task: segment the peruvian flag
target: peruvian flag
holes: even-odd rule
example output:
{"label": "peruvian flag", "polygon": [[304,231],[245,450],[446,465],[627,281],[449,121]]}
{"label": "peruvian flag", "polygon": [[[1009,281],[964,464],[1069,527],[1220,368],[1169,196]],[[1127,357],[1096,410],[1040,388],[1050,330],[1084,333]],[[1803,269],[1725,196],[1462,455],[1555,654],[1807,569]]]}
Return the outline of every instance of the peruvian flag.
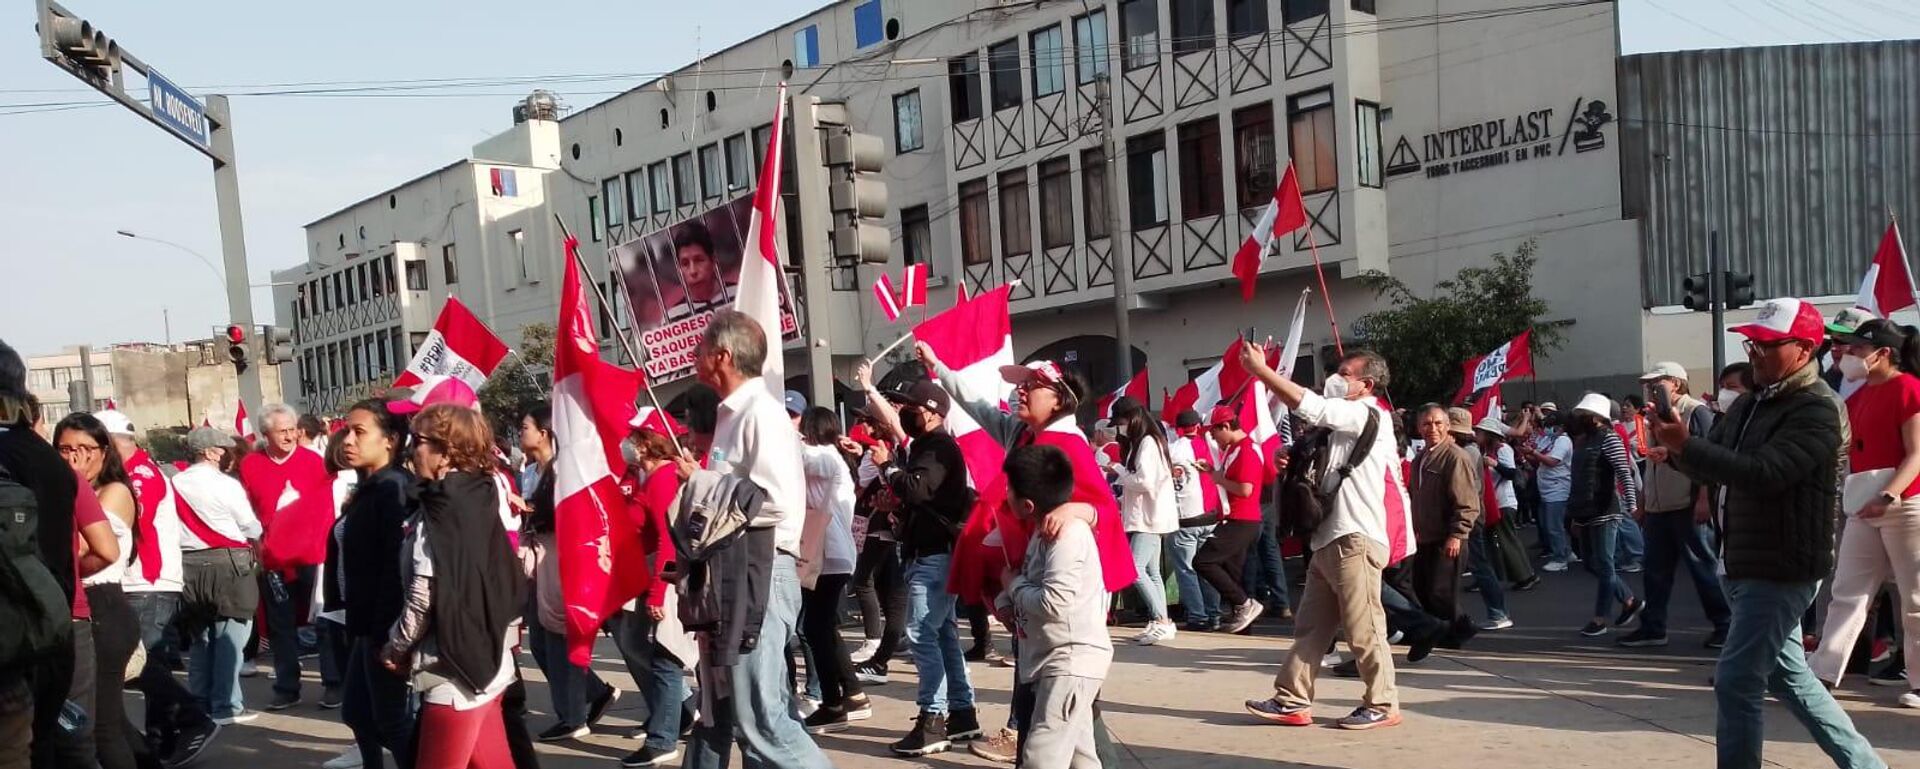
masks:
{"label": "peruvian flag", "polygon": [[426,338],[419,346],[406,368],[393,383],[393,387],[411,387],[431,376],[440,375],[456,377],[477,391],[509,352],[509,348],[459,300],[449,296]]}
{"label": "peruvian flag", "polygon": [[1895,312],[1915,305],[1915,284],[1896,222],[1890,221],[1861,284],[1856,302],[1857,307],[1868,310],[1883,318]]}
{"label": "peruvian flag", "polygon": [[1175,415],[1186,409],[1193,409],[1204,417],[1210,410],[1224,401],[1238,396],[1251,378],[1238,361],[1241,347],[1248,342],[1242,337],[1237,337],[1222,355],[1221,360],[1186,384],[1176,390],[1165,409]]}
{"label": "peruvian flag", "polygon": [[[1284,447],[1280,425],[1289,412],[1282,401],[1257,377],[1250,377],[1249,396],[1242,405],[1240,413],[1242,426],[1247,426],[1252,437],[1259,442],[1267,462],[1270,475],[1277,475],[1279,469],[1276,460]],[[1303,289],[1298,299],[1291,319],[1287,336],[1283,346],[1269,348],[1266,352],[1267,364],[1283,379],[1291,378],[1303,332],[1309,292]]]}
{"label": "peruvian flag", "polygon": [[645,548],[626,511],[626,500],[617,483],[627,470],[619,447],[636,412],[635,403],[643,375],[600,359],[599,346],[578,273],[577,240],[570,236],[565,240],[566,264],[556,333],[552,401],[556,524],[555,545],[566,612],[569,660],[584,667],[590,664],[595,637],[606,622],[628,600],[644,592],[650,580]]}
{"label": "peruvian flag", "polygon": [[878,277],[872,288],[879,307],[890,323],[896,321],[904,311],[916,306],[925,306],[927,297],[927,274],[925,264],[907,265],[902,286],[896,289],[888,274],[883,273]]}
{"label": "peruvian flag", "polygon": [[1276,188],[1272,199],[1233,258],[1233,274],[1240,279],[1243,301],[1252,301],[1262,262],[1273,238],[1295,231],[1306,225],[1308,220],[1293,163],[1289,162],[1280,183]]}
{"label": "peruvian flag", "polygon": [[666,411],[652,406],[640,406],[629,423],[630,428],[637,430],[645,429],[669,436],[684,436],[688,430],[679,423]]}
{"label": "peruvian flag", "polygon": [[234,433],[250,443],[254,441],[256,436],[250,424],[246,407],[243,399],[236,399],[236,414],[234,418]]}
{"label": "peruvian flag", "polygon": [[771,124],[772,129],[753,199],[751,217],[745,241],[747,252],[743,255],[734,309],[756,320],[768,339],[769,352],[762,369],[762,379],[776,400],[785,396],[784,356],[781,351],[783,334],[781,303],[784,279],[782,271],[784,259],[776,236],[782,221],[779,211],[782,158],[782,138],[787,100],[787,88],[784,82],[779,85],[776,108]]}
{"label": "peruvian flag", "polygon": [[[932,348],[934,354],[977,392],[997,394],[1003,403],[1012,396],[1012,386],[1002,379],[999,367],[1016,364],[1012,346],[1009,301],[1011,287],[1005,285],[956,304],[953,308],[925,320],[914,328],[914,338]],[[1004,448],[961,408],[952,408],[947,417],[947,427],[960,447],[972,486],[979,496],[961,536],[961,543],[977,553],[1004,506],[1005,490],[1001,469],[1005,456]],[[973,601],[985,596],[1000,576],[999,567],[966,557],[953,559],[948,591]],[[1018,554],[1005,550],[1023,543],[1004,540],[1001,564],[1016,562]]]}
{"label": "peruvian flag", "polygon": [[1501,383],[1510,378],[1534,374],[1531,358],[1529,329],[1486,354],[1469,359],[1463,365],[1463,382],[1453,401],[1457,404],[1465,402],[1472,394]]}
{"label": "peruvian flag", "polygon": [[1147,370],[1143,368],[1132,376],[1128,382],[1119,389],[1100,397],[1096,404],[1097,413],[1108,420],[1113,417],[1112,406],[1121,397],[1131,397],[1144,406],[1149,402],[1149,387]]}

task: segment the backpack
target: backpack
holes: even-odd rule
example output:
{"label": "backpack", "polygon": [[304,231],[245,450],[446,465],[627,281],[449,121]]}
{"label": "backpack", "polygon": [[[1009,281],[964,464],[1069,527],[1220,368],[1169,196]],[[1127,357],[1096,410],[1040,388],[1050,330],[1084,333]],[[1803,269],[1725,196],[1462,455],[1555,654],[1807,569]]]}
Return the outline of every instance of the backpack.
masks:
{"label": "backpack", "polygon": [[55,650],[67,648],[71,641],[71,606],[59,583],[41,559],[37,543],[38,501],[35,494],[16,480],[8,470],[0,466],[0,670],[11,671],[27,667]]}
{"label": "backpack", "polygon": [[1380,413],[1370,408],[1367,421],[1345,461],[1336,467],[1330,467],[1330,441],[1332,430],[1322,427],[1311,428],[1302,432],[1288,451],[1289,460],[1279,485],[1280,535],[1310,538],[1323,522],[1341,486],[1369,454],[1378,434]]}

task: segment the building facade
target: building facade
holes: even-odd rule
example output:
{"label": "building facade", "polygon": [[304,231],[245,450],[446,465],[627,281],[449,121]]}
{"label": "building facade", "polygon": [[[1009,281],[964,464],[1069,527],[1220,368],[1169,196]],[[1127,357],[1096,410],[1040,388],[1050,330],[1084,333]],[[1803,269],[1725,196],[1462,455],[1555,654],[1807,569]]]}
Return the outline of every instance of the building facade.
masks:
{"label": "building facade", "polygon": [[[140,430],[187,428],[206,422],[224,428],[232,428],[239,401],[238,377],[228,358],[225,339],[204,339],[175,344],[125,343],[89,349],[86,357],[92,368],[92,403],[86,410],[98,411],[111,405],[126,414]],[[41,402],[42,416],[50,426],[73,411],[68,382],[84,379],[81,350],[77,346],[56,354],[28,357],[28,387]],[[270,403],[282,398],[282,373],[293,374],[289,366],[260,366],[263,396]],[[255,366],[261,358],[254,354]]]}

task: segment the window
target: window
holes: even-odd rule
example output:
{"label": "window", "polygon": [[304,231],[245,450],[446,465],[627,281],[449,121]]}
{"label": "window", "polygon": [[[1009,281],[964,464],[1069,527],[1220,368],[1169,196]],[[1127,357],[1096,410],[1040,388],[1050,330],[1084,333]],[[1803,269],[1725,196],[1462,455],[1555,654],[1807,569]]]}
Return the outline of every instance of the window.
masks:
{"label": "window", "polygon": [[113,371],[111,365],[99,364],[92,366],[93,376],[96,385],[105,386],[111,386],[113,383]]}
{"label": "window", "polygon": [[1039,192],[1041,215],[1041,237],[1043,249],[1071,245],[1074,238],[1071,163],[1070,157],[1057,157],[1042,162],[1039,167]]}
{"label": "window", "polygon": [[885,27],[880,0],[868,0],[854,7],[853,16],[856,48],[863,48],[885,41]]}
{"label": "window", "polygon": [[1326,15],[1329,8],[1329,0],[1282,0],[1282,9],[1283,23],[1291,25],[1304,20]]}
{"label": "window", "polygon": [[1170,9],[1172,28],[1172,52],[1177,55],[1207,50],[1213,46],[1216,32],[1213,0],[1171,0]]}
{"label": "window", "polygon": [[602,238],[603,223],[601,217],[601,208],[598,196],[588,196],[589,230],[592,242],[600,242]]}
{"label": "window", "polygon": [[1108,30],[1104,10],[1096,10],[1073,19],[1077,82],[1083,84],[1094,82],[1109,72],[1108,41]]}
{"label": "window", "polygon": [[922,205],[903,209],[900,214],[901,222],[901,238],[904,261],[906,265],[927,264],[930,273],[938,273],[933,263],[932,241],[930,231],[930,222],[927,206]]}
{"label": "window", "polygon": [[794,33],[794,53],[793,62],[795,67],[806,68],[817,66],[819,62],[818,35],[817,27],[812,24],[799,30]]}
{"label": "window", "polygon": [[751,153],[746,134],[742,133],[727,138],[724,143],[727,187],[729,191],[741,190],[748,187],[753,174]]}
{"label": "window", "polygon": [[988,198],[988,182],[984,179],[977,179],[959,184],[960,227],[962,263],[966,265],[986,264],[992,259],[990,210]]}
{"label": "window", "polygon": [[1338,183],[1338,173],[1331,89],[1323,89],[1289,97],[1289,148],[1303,195],[1335,189]]}
{"label": "window", "polygon": [[368,264],[371,276],[371,281],[372,295],[376,296],[380,296],[384,294],[385,282],[383,274],[385,262],[377,260]]}
{"label": "window", "polygon": [[998,178],[1003,258],[1031,254],[1031,206],[1028,190],[1027,171],[1023,168],[1001,173]]}
{"label": "window", "polygon": [[1121,15],[1121,31],[1125,46],[1123,56],[1123,68],[1133,69],[1157,64],[1159,43],[1157,3],[1152,0],[1122,0],[1120,7]]}
{"label": "window", "polygon": [[532,279],[530,265],[526,257],[524,231],[516,229],[508,232],[509,252],[515,260],[519,270],[520,277],[522,282],[528,282]]}
{"label": "window", "polygon": [[1264,102],[1235,111],[1232,116],[1233,126],[1236,198],[1237,207],[1243,209],[1262,205],[1271,200],[1277,183],[1278,162],[1275,148],[1272,103]]}
{"label": "window", "polygon": [[913,89],[893,96],[893,103],[895,126],[896,154],[922,149],[923,144],[920,96],[918,89]]}
{"label": "window", "polygon": [[1084,214],[1083,225],[1088,240],[1109,238],[1107,175],[1107,163],[1103,150],[1097,148],[1082,151],[1080,158],[1082,179],[1081,194]]}
{"label": "window", "polygon": [[650,180],[652,209],[656,214],[667,212],[671,206],[671,196],[667,164],[663,161],[651,165],[648,169],[648,176]]}
{"label": "window", "polygon": [[1352,0],[1350,6],[1352,10],[1369,14],[1376,14],[1376,4],[1375,0]]}
{"label": "window", "polygon": [[388,344],[388,335],[384,333],[375,333],[374,342],[377,348],[376,358],[378,371],[383,377],[394,368]]}
{"label": "window", "polygon": [[647,214],[646,199],[646,183],[644,171],[639,169],[624,174],[628,211],[628,221],[635,224],[642,224]]}
{"label": "window", "polygon": [[674,201],[676,205],[683,206],[694,204],[696,194],[693,156],[689,153],[683,153],[672,158],[672,168]]}
{"label": "window", "polygon": [[1133,232],[1165,224],[1169,217],[1164,191],[1166,187],[1166,166],[1163,133],[1155,132],[1128,139],[1127,145],[1128,181],[1130,222]]}
{"label": "window", "polygon": [[610,227],[621,225],[626,208],[622,197],[623,185],[621,179],[616,177],[603,180],[602,185],[602,211],[605,224]]}
{"label": "window", "polygon": [[333,303],[335,307],[344,309],[347,304],[345,297],[346,296],[345,277],[344,273],[337,273],[330,277],[333,285]]}
{"label": "window", "polygon": [[361,274],[361,282],[364,283],[364,271],[361,267],[350,268],[342,274],[345,285],[345,305],[350,306],[357,304],[359,300],[353,275],[357,272]]}
{"label": "window", "polygon": [[1239,39],[1244,37],[1263,34],[1268,31],[1268,16],[1267,12],[1268,0],[1227,0],[1228,34],[1231,39]]}
{"label": "window", "polygon": [[[456,244],[445,244],[442,249],[443,276],[444,283],[451,286],[458,283],[458,272],[456,258]],[[377,280],[375,286],[379,285]]]}
{"label": "window", "polygon": [[1183,220],[1220,215],[1224,209],[1221,181],[1221,164],[1219,118],[1215,116],[1181,125],[1177,128],[1180,171],[1181,216]]}
{"label": "window", "polygon": [[951,121],[955,123],[979,119],[981,115],[981,92],[977,53],[948,60],[948,76],[951,107]]}
{"label": "window", "polygon": [[389,254],[380,259],[384,266],[383,272],[386,279],[386,287],[388,293],[398,293],[397,282],[398,274],[395,268],[395,255]]}
{"label": "window", "polygon": [[1370,102],[1356,101],[1356,116],[1358,184],[1367,187],[1381,187],[1383,182],[1380,130],[1379,105]]}
{"label": "window", "polygon": [[756,174],[765,164],[766,151],[771,138],[771,125],[764,125],[753,129],[751,146],[754,154],[754,170]]}
{"label": "window", "polygon": [[424,260],[410,259],[405,261],[405,271],[406,283],[408,290],[417,291],[423,291],[427,289],[427,275]]}
{"label": "window", "polygon": [[703,198],[718,198],[724,192],[723,171],[721,165],[719,144],[710,144],[699,149],[699,169],[701,176]]}
{"label": "window", "polygon": [[357,384],[366,380],[366,376],[363,340],[359,338],[353,338],[350,343],[351,367],[349,384]]}
{"label": "window", "polygon": [[1033,91],[1036,98],[1056,94],[1064,90],[1065,76],[1065,59],[1061,27],[1053,25],[1032,33],[1030,37],[1030,52],[1033,68]]}
{"label": "window", "polygon": [[1004,41],[989,47],[988,55],[992,109],[996,111],[1017,106],[1022,102],[1019,46],[1017,38]]}

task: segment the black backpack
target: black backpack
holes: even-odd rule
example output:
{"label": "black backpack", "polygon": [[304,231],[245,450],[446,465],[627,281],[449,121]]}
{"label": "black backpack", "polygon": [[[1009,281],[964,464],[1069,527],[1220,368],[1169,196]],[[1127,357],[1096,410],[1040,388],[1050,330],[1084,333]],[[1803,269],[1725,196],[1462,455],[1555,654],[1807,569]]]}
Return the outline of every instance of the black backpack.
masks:
{"label": "black backpack", "polygon": [[1310,538],[1324,520],[1340,487],[1370,452],[1379,431],[1379,413],[1369,408],[1367,422],[1345,461],[1336,467],[1330,467],[1330,441],[1332,430],[1322,427],[1309,428],[1301,432],[1288,451],[1288,463],[1279,485],[1280,535]]}
{"label": "black backpack", "polygon": [[59,583],[42,560],[37,543],[38,501],[33,491],[19,483],[6,468],[0,466],[0,671],[15,671],[30,666],[47,654],[71,644],[71,607]]}

